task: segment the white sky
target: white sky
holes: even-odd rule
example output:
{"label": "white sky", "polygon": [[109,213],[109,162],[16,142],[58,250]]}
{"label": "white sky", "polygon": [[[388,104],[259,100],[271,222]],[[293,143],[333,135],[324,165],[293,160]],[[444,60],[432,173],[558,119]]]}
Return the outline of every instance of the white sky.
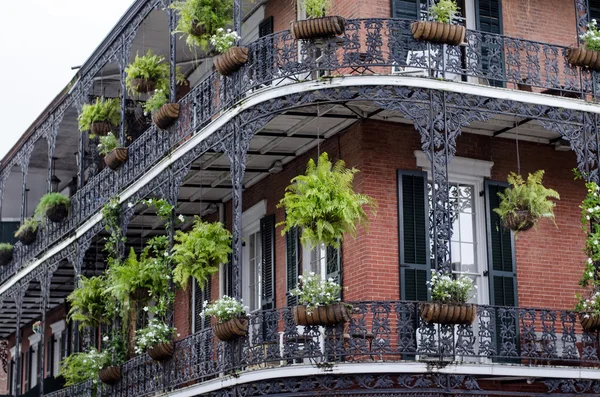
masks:
{"label": "white sky", "polygon": [[9,151],[19,138],[60,91],[66,86],[76,73],[71,67],[83,64],[106,36],[133,2],[133,0],[3,0],[0,10],[0,86],[2,90],[0,97],[0,119],[2,123],[0,131],[0,160]]}

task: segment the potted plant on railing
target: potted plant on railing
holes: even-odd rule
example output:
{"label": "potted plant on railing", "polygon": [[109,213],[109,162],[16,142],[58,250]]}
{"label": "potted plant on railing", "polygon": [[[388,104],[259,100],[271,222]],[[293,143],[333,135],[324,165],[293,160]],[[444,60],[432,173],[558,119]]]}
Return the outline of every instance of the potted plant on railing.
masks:
{"label": "potted plant on railing", "polygon": [[119,141],[112,133],[102,137],[101,136],[98,147],[98,151],[101,156],[104,156],[104,160],[106,164],[111,170],[115,171],[119,170],[122,166],[128,159],[128,148],[120,146]]}
{"label": "potted plant on railing", "polygon": [[507,179],[511,186],[504,191],[497,193],[501,200],[498,208],[493,209],[500,216],[504,226],[508,229],[518,232],[526,231],[534,227],[540,218],[548,218],[554,221],[554,214],[553,210],[556,204],[549,198],[560,199],[559,195],[555,190],[546,188],[542,184],[544,174],[544,170],[539,170],[529,175],[526,182],[520,175],[511,172]]}
{"label": "potted plant on railing", "polygon": [[332,279],[324,280],[313,272],[311,272],[304,276],[300,275],[297,287],[290,292],[291,296],[297,296],[299,305],[292,307],[293,315],[297,325],[310,325],[331,326],[350,321],[351,317],[351,307],[340,301],[339,297],[341,293],[341,286]]}
{"label": "potted plant on railing", "polygon": [[331,0],[302,0],[302,4],[306,11],[307,20],[292,22],[290,31],[296,40],[303,39],[310,39],[343,35],[345,31],[345,26],[346,22],[344,18],[340,16],[326,16],[331,5]]}
{"label": "potted plant on railing", "polygon": [[588,30],[579,37],[583,42],[583,47],[570,47],[567,51],[567,61],[573,66],[580,66],[595,70],[600,70],[600,32],[598,29],[596,20],[594,18],[587,26]]}
{"label": "potted plant on railing", "polygon": [[86,352],[73,353],[62,360],[59,369],[59,375],[65,379],[65,386],[73,386],[91,380],[97,383],[97,379],[98,373],[103,367],[107,365],[108,358],[106,354],[100,353],[94,348],[93,348]]}
{"label": "potted plant on railing", "polygon": [[101,353],[96,365],[99,368],[97,372],[101,381],[106,384],[113,384],[117,382],[121,379],[121,366],[127,359],[127,353],[126,340],[120,332],[114,330],[110,336],[106,335],[102,338],[104,350]]}
{"label": "potted plant on railing", "polygon": [[411,24],[411,30],[413,37],[417,40],[421,40],[438,43],[453,45],[458,45],[464,42],[465,38],[466,30],[464,26],[452,23],[456,20],[459,9],[455,0],[440,0],[430,7],[428,13],[434,21],[416,21]]}
{"label": "potted plant on railing", "polygon": [[18,229],[15,233],[15,237],[24,245],[30,245],[34,243],[36,239],[39,226],[39,221],[33,218],[28,218],[30,219],[25,219],[23,223]]}
{"label": "potted plant on railing", "polygon": [[227,76],[241,68],[248,61],[248,48],[235,46],[235,44],[239,38],[238,34],[230,29],[219,28],[216,33],[216,34],[211,37],[211,42],[214,46],[217,52],[222,54],[214,58],[213,62],[216,69],[222,76]]}
{"label": "potted plant on railing", "polygon": [[120,102],[118,98],[109,99],[97,98],[94,104],[84,104],[82,110],[78,118],[78,124],[80,132],[88,131],[88,129],[93,136],[104,136],[111,132],[113,128],[120,123]]}
{"label": "potted plant on railing", "polygon": [[162,130],[166,130],[178,119],[180,111],[180,104],[176,103],[169,103],[166,89],[157,89],[154,93],[142,106],[146,115],[151,113],[152,120],[157,127]]}
{"label": "potted plant on railing", "polygon": [[141,93],[148,93],[157,89],[167,89],[170,69],[168,64],[164,62],[165,57],[153,54],[151,50],[148,50],[147,54],[143,56],[136,55],[134,62],[128,65],[126,69],[126,84],[127,88],[130,92]]}
{"label": "potted plant on railing", "polygon": [[233,0],[185,0],[174,2],[171,6],[178,14],[178,22],[175,33],[182,33],[187,34],[186,41],[190,48],[198,47],[207,52],[210,50],[210,38],[216,33],[218,28],[224,28],[232,23],[233,4]]}
{"label": "potted plant on railing", "polygon": [[164,361],[169,359],[173,356],[174,350],[172,341],[176,335],[176,329],[169,326],[157,318],[153,318],[149,322],[147,326],[136,331],[136,341],[135,350],[136,354],[141,354],[147,351],[150,357],[156,361]]}
{"label": "potted plant on railing", "polygon": [[242,302],[232,297],[225,295],[222,298],[209,305],[206,300],[203,305],[204,309],[201,314],[203,318],[207,316],[213,316],[218,321],[212,325],[215,336],[222,341],[231,341],[237,339],[246,335],[248,331],[249,323],[247,315],[248,308],[244,306]]}
{"label": "potted plant on railing", "polygon": [[0,266],[4,266],[10,263],[13,259],[14,247],[12,244],[8,243],[0,243]]}
{"label": "potted plant on railing", "polygon": [[35,213],[43,219],[47,217],[51,221],[55,223],[61,222],[66,219],[69,213],[70,199],[61,193],[54,192],[45,194],[40,200],[36,208]]}
{"label": "potted plant on railing", "polygon": [[431,280],[427,282],[431,295],[432,302],[424,302],[420,304],[420,308],[421,316],[424,321],[429,323],[450,324],[472,324],[475,319],[477,311],[477,305],[466,303],[475,296],[476,287],[468,276],[463,275],[456,277],[448,273],[433,271],[431,276]]}

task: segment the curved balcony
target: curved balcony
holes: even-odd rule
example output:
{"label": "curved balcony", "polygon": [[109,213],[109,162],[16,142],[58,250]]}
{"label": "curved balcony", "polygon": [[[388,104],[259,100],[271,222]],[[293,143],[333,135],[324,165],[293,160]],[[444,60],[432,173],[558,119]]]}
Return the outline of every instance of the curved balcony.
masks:
{"label": "curved balcony", "polygon": [[[285,377],[316,376],[333,372],[337,374],[402,373],[417,375],[428,373],[470,375],[480,391],[485,389],[486,379],[499,374],[529,384],[551,382],[552,372],[547,370],[548,366],[562,366],[561,376],[578,380],[585,376],[580,367],[597,368],[600,364],[598,340],[595,333],[582,331],[576,314],[568,311],[505,307],[479,306],[474,325],[437,325],[424,323],[420,318],[418,302],[394,301],[354,302],[352,318],[349,323],[335,327],[297,326],[290,308],[257,312],[250,316],[250,330],[247,336],[235,342],[222,342],[215,339],[211,327],[175,342],[175,357],[164,363],[153,362],[147,354],[136,357],[122,365],[122,379],[117,385],[109,386],[90,382],[53,393],[48,396],[92,396],[97,387],[97,396],[144,396],[186,388],[188,395],[199,395],[235,384],[243,384],[248,373],[260,373],[251,380],[274,378],[283,383],[281,392],[286,386]],[[431,383],[427,392],[441,391]]]}

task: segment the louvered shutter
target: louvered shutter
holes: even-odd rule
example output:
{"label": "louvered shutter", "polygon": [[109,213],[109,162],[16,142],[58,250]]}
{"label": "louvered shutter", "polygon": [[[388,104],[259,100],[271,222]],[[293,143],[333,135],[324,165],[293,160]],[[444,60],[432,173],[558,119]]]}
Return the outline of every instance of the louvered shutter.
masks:
{"label": "louvered shutter", "polygon": [[600,0],[588,0],[588,8],[589,12],[588,19],[590,21],[593,19],[600,20]]}
{"label": "louvered shutter", "polygon": [[194,280],[194,332],[198,332],[207,328],[210,324],[210,318],[208,317],[202,318],[201,314],[203,310],[203,303],[206,301],[211,301],[212,289],[212,284],[211,279],[207,281],[202,289],[195,279]]}
{"label": "louvered shutter", "polygon": [[[490,85],[499,87],[504,86],[504,81],[505,71],[503,57],[503,48],[499,48],[502,44],[498,44],[498,40],[483,40],[481,44],[481,68],[485,75],[491,77],[488,79]],[[488,33],[499,34],[503,34],[501,0],[476,0],[476,24],[477,30]],[[496,54],[493,62],[495,63],[494,67],[501,69],[500,73],[503,79],[499,80],[498,71],[487,74],[491,67],[489,58],[490,54]],[[490,78],[495,77],[496,79]]]}
{"label": "louvered shutter", "polygon": [[289,292],[296,287],[298,281],[299,271],[299,237],[297,228],[291,228],[286,234],[286,263],[287,295],[287,305],[292,306],[297,305],[297,297],[289,295]]}
{"label": "louvered shutter", "polygon": [[[326,279],[332,278],[338,284],[342,285],[342,275],[341,252],[341,248],[336,248],[328,246],[326,249]],[[342,292],[340,292],[339,298],[342,299]]]}
{"label": "louvered shutter", "polygon": [[259,25],[259,38],[260,36],[257,58],[258,65],[255,66],[258,74],[258,81],[261,83],[268,84],[273,77],[274,65],[274,55],[276,51],[274,48],[274,38],[270,35],[274,32],[273,23],[273,17],[271,16],[262,21]]}
{"label": "louvered shutter", "polygon": [[231,296],[229,297],[233,296],[233,283],[232,258],[232,254],[228,254],[228,263],[224,265],[223,270],[224,268],[224,295]]}
{"label": "louvered shutter", "polygon": [[420,0],[392,0],[392,18],[398,18],[414,20],[420,19]]}
{"label": "louvered shutter", "polygon": [[398,170],[399,236],[401,287],[401,299],[408,300],[426,301],[428,297],[428,291],[426,283],[429,279],[430,271],[429,237],[428,218],[427,175],[424,171],[408,171]]}
{"label": "louvered shutter", "polygon": [[275,215],[269,215],[262,218],[260,222],[261,239],[262,247],[262,302],[261,300],[263,310],[273,309],[275,306]]}
{"label": "louvered shutter", "polygon": [[12,244],[15,244],[17,240],[14,236],[14,234],[18,228],[20,224],[19,222],[0,222],[0,241]]}

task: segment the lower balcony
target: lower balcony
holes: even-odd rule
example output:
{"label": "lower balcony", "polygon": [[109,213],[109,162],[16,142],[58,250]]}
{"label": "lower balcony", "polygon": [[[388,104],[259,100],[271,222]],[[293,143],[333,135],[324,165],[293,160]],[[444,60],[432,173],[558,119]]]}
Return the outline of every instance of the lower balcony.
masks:
{"label": "lower balcony", "polygon": [[147,354],[135,357],[122,365],[122,380],[111,386],[91,381],[49,394],[53,396],[142,396],[162,394],[187,396],[206,395],[314,395],[331,391],[360,395],[359,390],[393,391],[395,395],[415,393],[434,396],[460,393],[494,395],[545,395],[549,393],[571,391],[579,393],[596,392],[600,384],[599,334],[581,329],[577,313],[567,311],[510,307],[478,306],[476,320],[472,325],[435,325],[422,322],[418,302],[399,301],[353,302],[351,321],[345,324],[331,327],[297,326],[291,308],[255,312],[250,316],[248,335],[231,343],[216,340],[211,327],[177,341],[173,358],[163,363],[153,362]]}

